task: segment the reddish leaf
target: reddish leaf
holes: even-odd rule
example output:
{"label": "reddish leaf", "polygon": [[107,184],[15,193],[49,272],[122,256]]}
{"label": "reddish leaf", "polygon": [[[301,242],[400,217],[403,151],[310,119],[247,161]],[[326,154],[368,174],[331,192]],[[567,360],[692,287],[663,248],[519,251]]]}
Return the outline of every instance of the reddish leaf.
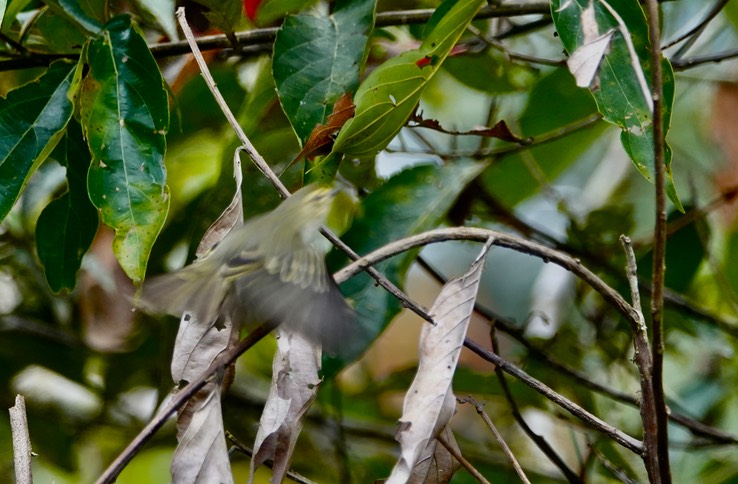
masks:
{"label": "reddish leaf", "polygon": [[247,17],[252,21],[254,21],[259,7],[263,0],[243,0],[244,11]]}
{"label": "reddish leaf", "polygon": [[506,141],[518,143],[525,146],[533,141],[529,138],[522,138],[512,132],[504,120],[501,120],[491,128],[477,129],[469,131],[469,134],[483,136],[494,137]]}
{"label": "reddish leaf", "polygon": [[331,149],[335,136],[343,125],[354,116],[355,106],[352,101],[351,95],[348,92],[339,98],[334,105],[332,112],[328,117],[325,124],[317,124],[311,133],[303,148],[289,165],[303,158],[311,158],[315,156],[329,153]]}
{"label": "reddish leaf", "polygon": [[414,127],[422,127],[453,135],[472,135],[486,137],[493,137],[505,141],[517,143],[524,146],[532,142],[532,138],[523,138],[513,133],[503,119],[492,127],[481,127],[466,131],[449,130],[441,126],[440,121],[433,119],[424,119],[421,114],[416,113],[411,116],[410,120]]}

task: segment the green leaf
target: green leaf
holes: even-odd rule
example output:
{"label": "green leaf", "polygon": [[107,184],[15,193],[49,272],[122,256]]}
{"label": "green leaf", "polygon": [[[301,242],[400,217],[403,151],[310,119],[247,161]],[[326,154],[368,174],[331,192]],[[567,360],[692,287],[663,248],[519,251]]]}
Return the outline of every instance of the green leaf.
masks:
{"label": "green leaf", "polygon": [[319,17],[305,14],[287,17],[275,40],[272,70],[281,104],[303,146],[317,124],[324,124],[335,103],[341,95],[352,91],[359,85],[359,76],[369,36],[373,27],[375,10],[373,0],[341,0],[336,3],[334,13],[328,17]]}
{"label": "green leaf", "polygon": [[43,49],[51,52],[66,53],[77,51],[84,44],[87,39],[85,34],[76,23],[72,21],[66,16],[62,15],[51,9],[46,9],[39,13],[33,26],[33,32],[38,34],[39,44],[34,46],[35,49]]}
{"label": "green leaf", "polygon": [[[678,292],[683,292],[688,289],[706,255],[705,248],[709,234],[709,227],[703,218],[697,217],[668,237],[666,244],[665,264],[666,268],[664,278],[665,286]],[[638,270],[646,280],[651,280],[653,272],[653,255],[651,250],[638,260]],[[673,223],[678,221],[682,214],[676,211],[669,214],[666,222]],[[694,207],[686,207],[690,210]]]}
{"label": "green leaf", "polygon": [[27,7],[31,0],[15,0],[7,4],[6,2],[6,7],[4,14],[4,18],[2,24],[0,24],[3,33],[7,33],[10,29],[14,22],[17,18],[18,14],[22,12]]}
{"label": "green leaf", "polygon": [[74,109],[72,98],[79,86],[81,70],[76,62],[58,61],[53,63],[42,77],[9,93],[6,99],[0,99],[0,220],[4,219],[21,193],[32,174],[51,152],[62,137],[67,123],[71,117]]}
{"label": "green leaf", "polygon": [[[459,162],[446,165],[422,165],[405,170],[390,178],[386,183],[363,200],[361,215],[355,219],[351,227],[342,239],[360,255],[368,253],[392,241],[431,229],[438,225],[465,186],[481,172],[485,165],[471,162]],[[354,303],[365,337],[363,341],[350,342],[357,356],[378,336],[401,309],[400,303],[383,289],[377,286],[375,281],[364,272],[341,285],[342,294]],[[402,285],[407,272],[418,251],[410,251],[378,265],[377,269],[396,285]],[[333,268],[337,268],[346,261],[333,252],[328,263]],[[323,368],[329,374],[336,369],[334,363],[327,361]]]}
{"label": "green leaf", "polygon": [[443,62],[477,11],[484,2],[480,0],[446,0],[434,13],[425,32],[425,37],[420,47],[388,60],[373,71],[361,85],[355,95],[356,113],[342,128],[334,144],[333,151],[355,156],[373,155],[385,148],[403,126],[417,105],[424,88]]}
{"label": "green leaf", "polygon": [[88,176],[88,188],[92,202],[100,211],[103,222],[116,231],[113,250],[125,273],[135,281],[140,281],[144,275],[149,253],[167,215],[169,196],[163,160],[165,151],[165,136],[169,121],[168,98],[159,69],[140,30],[133,26],[129,16],[120,16],[111,20],[102,32],[89,46],[86,55],[90,70],[83,83],[80,112],[83,129],[93,158]]}
{"label": "green leaf", "polygon": [[44,269],[45,276],[50,288],[57,294],[63,289],[74,290],[82,258],[91,245],[98,228],[98,212],[90,201],[87,192],[86,179],[90,161],[90,154],[82,135],[81,126],[73,119],[68,126],[61,151],[64,158],[60,161],[67,166],[68,191],[50,203],[41,214],[36,225],[36,237],[38,254]]}
{"label": "green leaf", "polygon": [[93,12],[91,8],[93,4],[90,2],[81,2],[77,0],[50,0],[46,2],[51,9],[67,18],[82,29],[85,33],[93,35],[98,34],[104,26],[96,16],[99,12]]}
{"label": "green leaf", "polygon": [[[554,23],[564,46],[571,57],[583,52],[593,60],[590,49],[595,39],[610,33],[611,37],[601,55],[600,65],[591,64],[595,71],[595,77],[588,85],[604,118],[622,129],[621,140],[626,151],[641,174],[649,181],[654,181],[655,169],[650,87],[652,72],[647,22],[644,13],[636,0],[612,2],[612,11],[608,7],[610,3],[581,0],[566,1],[553,0],[551,5]],[[669,62],[664,58],[662,62],[663,77],[664,133],[668,132],[675,89],[673,71]],[[679,210],[684,211],[674,187],[671,170],[671,148],[666,144],[665,149],[665,159],[667,179],[667,194]]]}

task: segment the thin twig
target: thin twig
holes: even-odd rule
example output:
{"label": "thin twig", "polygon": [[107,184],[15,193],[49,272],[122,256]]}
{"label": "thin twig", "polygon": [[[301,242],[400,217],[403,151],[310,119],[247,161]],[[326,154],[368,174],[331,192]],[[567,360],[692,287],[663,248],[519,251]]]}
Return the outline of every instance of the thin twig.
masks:
{"label": "thin twig", "polygon": [[515,456],[501,434],[492,421],[484,409],[483,405],[477,402],[473,397],[469,396],[464,398],[457,398],[457,401],[462,404],[468,403],[474,406],[476,411],[480,416],[492,433],[505,454],[511,462],[511,464],[523,483],[530,484],[530,482]]}
{"label": "thin twig", "polygon": [[[664,338],[664,304],[666,233],[666,188],[665,144],[662,57],[660,42],[659,8],[657,0],[648,0],[646,4],[651,48],[651,56],[652,78],[651,95],[653,102],[653,138],[655,173],[655,189],[656,209],[654,231],[651,313],[652,317],[652,380],[655,415],[648,417],[656,420],[656,435],[644,435],[644,443],[646,447],[646,465],[652,482],[668,484],[671,482],[668,441],[668,412],[665,400],[663,384]],[[643,405],[642,412],[646,409],[649,405]]]}
{"label": "thin twig", "polygon": [[[245,445],[230,432],[226,430],[225,432],[227,440],[230,440],[233,445],[229,451],[229,455],[234,450],[236,450],[251,458],[253,457],[253,449]],[[285,477],[295,482],[302,484],[318,484],[294,471],[286,470]],[[268,468],[272,469],[274,464],[273,459],[268,459],[262,463]]]}
{"label": "thin twig", "polygon": [[590,442],[589,446],[605,468],[609,471],[622,482],[626,484],[637,484],[637,482],[631,478],[621,469],[620,469],[611,462],[595,447]]}
{"label": "thin twig", "polygon": [[692,58],[674,60],[672,63],[673,68],[678,71],[681,71],[709,63],[719,63],[726,60],[734,59],[738,57],[738,49],[729,49],[729,50],[707,55],[691,57]]}
{"label": "thin twig", "polygon": [[470,474],[479,482],[483,484],[490,484],[490,482],[453,446],[449,443],[443,435],[443,433],[439,433],[436,439]]}
{"label": "thin twig", "polygon": [[[439,156],[445,159],[465,158],[478,159],[500,158],[533,148],[537,146],[543,145],[567,136],[573,133],[592,126],[602,120],[602,115],[599,113],[595,113],[587,117],[551,131],[537,136],[530,136],[530,142],[524,146],[518,145],[507,146],[503,148],[495,149],[445,153],[441,153],[430,151],[417,150],[408,152],[414,154],[431,154]],[[387,151],[392,152],[397,150],[388,149]]]}
{"label": "thin twig", "polygon": [[498,38],[486,34],[477,28],[473,24],[469,24],[467,29],[486,44],[499,50],[504,53],[507,58],[527,62],[529,63],[553,66],[560,66],[566,64],[566,59],[550,59],[542,58],[512,51],[505,46]]}
{"label": "thin twig", "polygon": [[498,355],[485,349],[475,342],[467,338],[464,342],[464,346],[485,360],[500,367],[504,371],[528,386],[548,399],[567,412],[581,420],[587,426],[608,436],[616,443],[640,456],[643,452],[643,447],[640,441],[628,435],[587,411],[580,406],[556,392],[546,385],[529,375],[521,369],[505,360]]}
{"label": "thin twig", "polygon": [[[551,446],[544,437],[535,433],[525,420],[511,392],[503,371],[500,367],[496,366],[494,370],[504,395],[508,403],[514,419],[532,441],[543,453],[561,472],[568,481],[573,484],[583,484],[582,478],[571,469]],[[491,340],[494,353],[499,354],[499,348],[495,330],[496,325],[491,328],[490,333]]]}
{"label": "thin twig", "polygon": [[[690,43],[696,40],[696,35],[693,37],[694,34],[698,34],[702,32],[705,28],[720,12],[727,5],[730,0],[718,0],[709,11],[705,17],[692,28],[683,34],[678,36],[675,39],[661,46],[662,50],[669,48],[679,43],[688,38],[692,37]],[[673,59],[679,59],[684,53],[680,51],[675,55]]]}
{"label": "thin twig", "polygon": [[26,412],[25,401],[23,395],[16,395],[15,401],[15,405],[9,409],[13,451],[14,475],[16,484],[33,484],[31,459],[33,454],[29,432]]}

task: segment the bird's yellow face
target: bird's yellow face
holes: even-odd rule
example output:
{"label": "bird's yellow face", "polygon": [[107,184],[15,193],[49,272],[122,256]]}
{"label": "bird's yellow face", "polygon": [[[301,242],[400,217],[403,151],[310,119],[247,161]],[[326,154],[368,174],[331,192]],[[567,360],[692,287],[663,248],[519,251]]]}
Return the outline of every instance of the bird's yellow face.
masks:
{"label": "bird's yellow face", "polygon": [[305,207],[305,213],[310,213],[319,214],[323,220],[331,210],[335,195],[340,191],[327,186],[318,186],[309,192],[303,202],[303,206]]}

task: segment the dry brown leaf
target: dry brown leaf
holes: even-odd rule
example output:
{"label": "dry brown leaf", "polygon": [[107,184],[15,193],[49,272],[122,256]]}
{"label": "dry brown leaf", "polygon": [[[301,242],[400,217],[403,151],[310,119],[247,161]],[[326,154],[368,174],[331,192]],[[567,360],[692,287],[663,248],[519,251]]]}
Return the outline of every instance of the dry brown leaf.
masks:
{"label": "dry brown leaf", "polygon": [[533,142],[532,138],[524,138],[513,133],[505,121],[501,120],[492,127],[483,126],[464,131],[451,130],[443,127],[438,120],[423,118],[422,114],[416,112],[408,119],[413,123],[411,127],[421,127],[430,129],[452,135],[468,135],[497,138],[504,141],[517,143],[524,146],[528,145]]}
{"label": "dry brown leaf", "polygon": [[[434,439],[426,448],[415,467],[408,481],[408,484],[439,484],[448,483],[451,479],[456,471],[460,468],[460,464],[449,451],[438,439]],[[460,450],[451,430],[446,425],[441,433],[449,444],[460,454]]]}
{"label": "dry brown leaf", "polygon": [[235,184],[236,188],[233,199],[215,222],[211,225],[203,236],[196,251],[197,258],[204,256],[218,243],[235,227],[243,224],[243,205],[241,188],[242,178],[240,159],[240,152],[244,147],[239,147],[234,151],[233,160]]}
{"label": "dry brown leaf", "polygon": [[268,398],[261,416],[259,427],[255,441],[249,482],[253,481],[254,471],[267,460],[273,460],[273,474],[271,483],[280,483],[288,470],[295,444],[302,428],[303,417],[316,397],[319,385],[320,353],[316,346],[298,332],[293,332],[283,328],[278,328],[278,347],[273,361],[272,382]]}
{"label": "dry brown leaf", "polygon": [[[209,383],[194,396],[178,413],[177,426],[179,444],[175,451],[170,467],[173,482],[233,482],[230,467],[222,418],[220,397],[223,383],[222,374],[218,379]],[[190,314],[185,314],[180,321],[180,327],[177,335],[171,367],[173,379],[181,384],[191,381],[202,373],[228,345],[238,338],[238,332],[233,330],[231,322],[227,321],[221,327],[214,324],[204,324],[195,320]]]}
{"label": "dry brown leaf", "polygon": [[433,445],[437,435],[449,422],[455,411],[456,401],[452,391],[452,381],[474,307],[486,255],[492,243],[492,238],[485,245],[467,273],[445,283],[430,312],[436,325],[425,324],[421,332],[419,364],[417,374],[406,395],[403,411],[396,439],[401,443],[401,456],[387,481],[388,484],[407,482],[429,445]]}
{"label": "dry brown leaf", "polygon": [[335,136],[341,128],[348,120],[354,116],[355,106],[352,101],[351,94],[347,93],[339,98],[334,105],[332,112],[327,118],[325,124],[317,124],[311,133],[303,148],[297,155],[288,165],[287,167],[304,158],[311,158],[315,156],[328,154],[331,150]]}

